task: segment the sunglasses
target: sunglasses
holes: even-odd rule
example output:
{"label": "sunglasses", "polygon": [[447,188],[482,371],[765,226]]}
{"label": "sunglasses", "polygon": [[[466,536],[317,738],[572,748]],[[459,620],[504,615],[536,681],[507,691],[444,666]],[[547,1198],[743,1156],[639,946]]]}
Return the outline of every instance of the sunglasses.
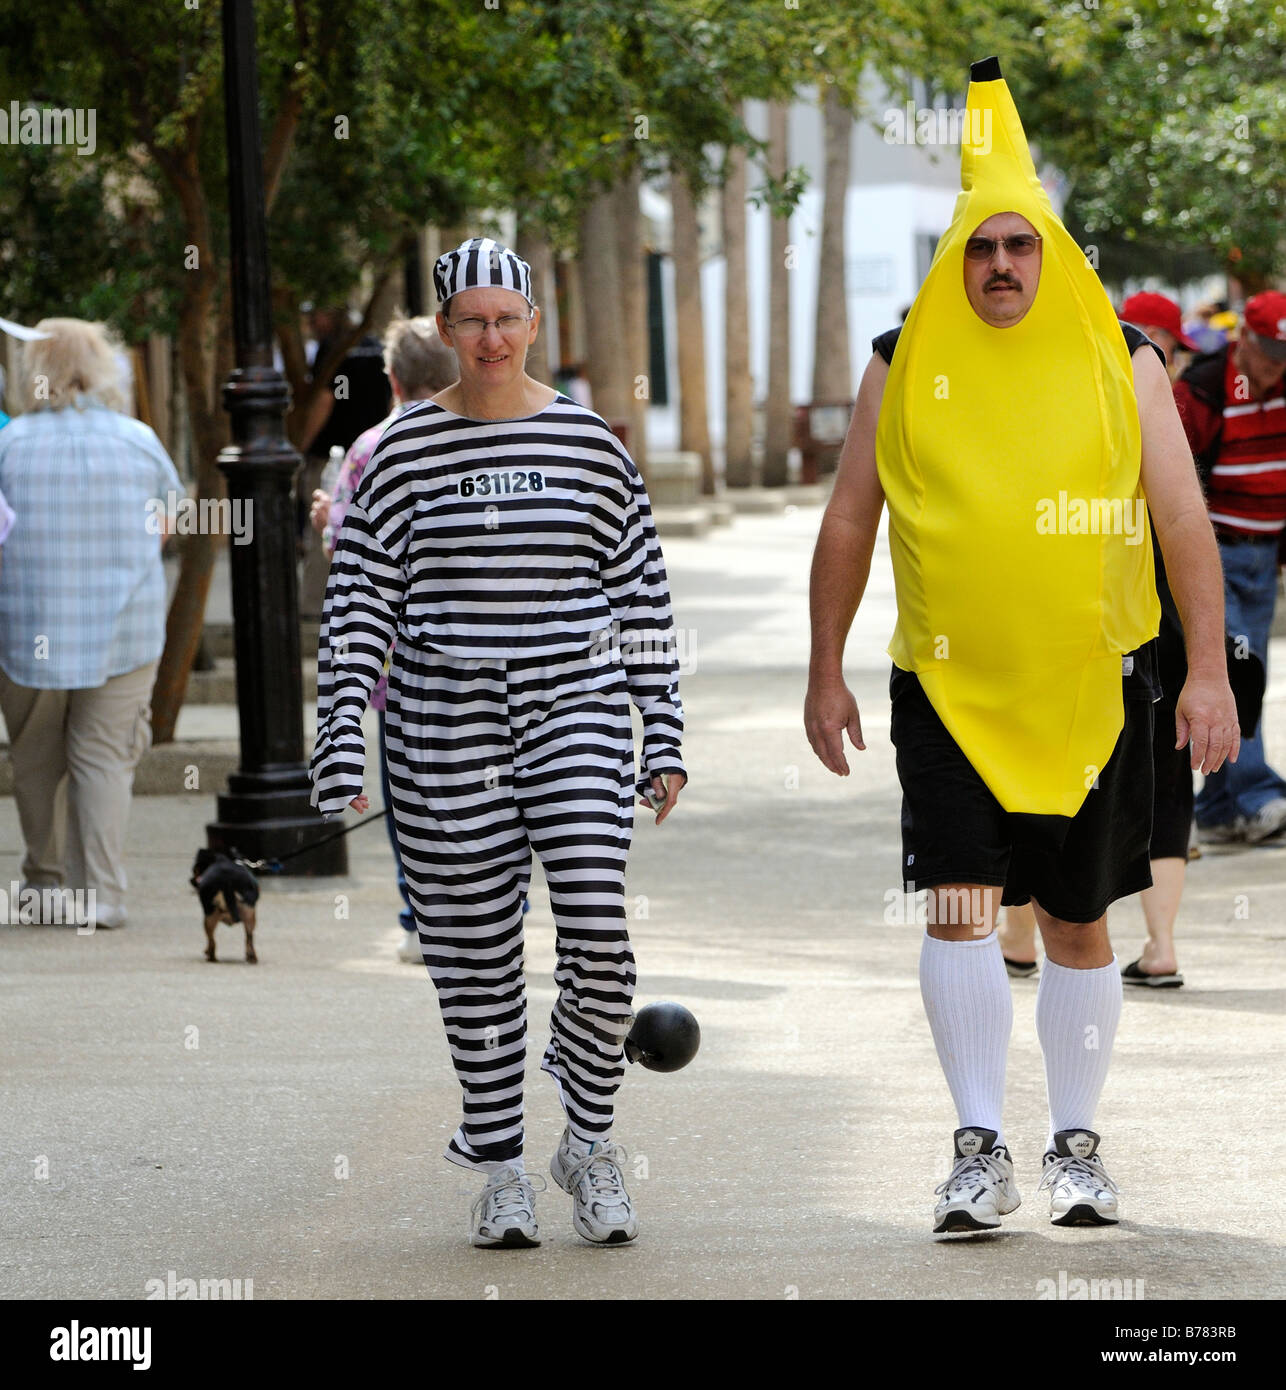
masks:
{"label": "sunglasses", "polygon": [[1016,258],[1032,255],[1042,238],[1034,234],[1019,234],[1008,237],[998,238],[974,236],[967,239],[964,249],[965,258],[980,262],[989,260],[994,256],[998,246],[1003,245],[1006,253]]}

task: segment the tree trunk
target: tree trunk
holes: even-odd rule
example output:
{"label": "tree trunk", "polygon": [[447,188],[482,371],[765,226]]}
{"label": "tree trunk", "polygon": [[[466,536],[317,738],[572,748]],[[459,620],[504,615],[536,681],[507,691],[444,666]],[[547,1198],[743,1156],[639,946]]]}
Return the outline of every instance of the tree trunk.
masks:
{"label": "tree trunk", "polygon": [[620,274],[620,347],[623,369],[627,382],[631,456],[646,479],[647,468],[646,425],[651,393],[649,339],[648,334],[646,269],[641,235],[640,174],[635,165],[614,189],[618,244],[618,263]]}
{"label": "tree trunk", "polygon": [[[188,413],[194,476],[197,498],[218,498],[223,482],[216,466],[217,455],[229,437],[228,420],[218,401],[215,378],[219,356],[220,314],[215,261],[205,193],[197,163],[195,132],[187,148],[159,162],[176,189],[183,212],[188,242],[197,248],[197,263],[185,278],[179,318],[179,349]],[[214,562],[214,537],[195,533],[184,538],[178,582],[167,615],[166,639],[152,695],[153,742],[158,745],[171,741],[203,630],[205,608]]]}
{"label": "tree trunk", "polygon": [[536,341],[528,351],[525,371],[534,379],[548,385],[553,385],[553,373],[550,367],[550,344],[556,331],[556,314],[550,314],[555,305],[555,287],[550,246],[532,221],[519,217],[513,250],[531,266],[531,289],[533,301],[541,310],[541,322]]}
{"label": "tree trunk", "polygon": [[849,177],[852,115],[841,99],[836,86],[828,87],[823,103],[826,153],[823,226],[819,270],[813,373],[813,399],[818,402],[845,403],[853,400],[844,266],[845,248],[845,210]]}
{"label": "tree trunk", "polygon": [[629,422],[630,398],[626,385],[623,354],[621,350],[620,291],[614,195],[609,191],[598,195],[582,215],[580,225],[580,263],[586,322],[586,374],[591,386],[595,411],[611,424]]}
{"label": "tree trunk", "polygon": [[751,453],[752,387],[750,370],[746,246],[746,213],[747,185],[745,150],[733,145],[726,150],[721,201],[723,246],[725,259],[725,475],[727,487],[749,487],[753,481]]}
{"label": "tree trunk", "polygon": [[[179,712],[185,698],[187,682],[202,638],[205,611],[216,553],[214,536],[200,532],[182,538],[180,574],[167,616],[166,640],[152,695],[153,744],[172,742]],[[209,322],[192,321],[197,317],[186,305],[180,316],[180,356],[188,405],[197,498],[218,498],[222,492],[222,479],[215,466],[219,451],[228,442],[229,432],[226,414],[210,401],[210,384],[216,370],[217,353],[200,340],[212,336]]]}
{"label": "tree trunk", "polygon": [[[229,288],[220,296],[207,197],[198,156],[201,136],[198,117],[189,119],[186,145],[171,152],[152,149],[153,157],[173,187],[181,209],[188,243],[197,249],[197,265],[185,276],[178,348],[197,498],[222,497],[226,483],[216,464],[218,453],[230,439],[230,423],[221,403],[221,389],[234,359]],[[179,578],[167,614],[166,639],[152,695],[153,744],[171,742],[192,666],[202,642],[205,610],[214,565],[216,537],[196,533],[183,538]],[[272,125],[265,155],[265,199],[270,210],[292,150],[302,104],[301,88],[292,84]]]}
{"label": "tree trunk", "polygon": [[677,351],[680,429],[680,449],[701,455],[702,494],[712,496],[716,490],[709,435],[703,310],[700,277],[699,233],[696,209],[688,177],[675,165],[671,171],[670,185],[673,225],[672,238],[675,278]]}
{"label": "tree trunk", "polygon": [[[784,486],[788,480],[788,452],[791,446],[793,413],[791,401],[790,289],[793,270],[787,265],[788,219],[774,218],[771,225],[769,278],[770,292],[769,317],[769,369],[766,411],[765,447],[762,482],[766,486]],[[788,107],[782,102],[772,102],[768,109],[768,170],[775,179],[784,177],[788,163]]]}

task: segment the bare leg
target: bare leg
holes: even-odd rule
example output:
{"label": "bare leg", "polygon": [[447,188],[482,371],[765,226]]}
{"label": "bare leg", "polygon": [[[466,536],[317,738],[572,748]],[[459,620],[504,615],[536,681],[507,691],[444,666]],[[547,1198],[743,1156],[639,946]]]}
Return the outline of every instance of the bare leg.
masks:
{"label": "bare leg", "polygon": [[953,884],[938,886],[927,891],[933,895],[929,915],[932,920],[926,926],[927,935],[935,939],[953,941],[975,940],[989,936],[994,927],[1001,889],[987,885]]}
{"label": "bare leg", "polygon": [[1153,886],[1141,891],[1140,898],[1147,925],[1148,940],[1142,951],[1140,969],[1149,974],[1175,974],[1178,969],[1173,937],[1175,923],[1186,878],[1186,859],[1166,858],[1151,861]]}
{"label": "bare leg", "polygon": [[1037,960],[1036,939],[1036,920],[1033,908],[1030,903],[1023,906],[1008,906],[1004,908],[1002,917],[997,929],[1002,953],[1008,960],[1020,963],[1033,963]]}
{"label": "bare leg", "polygon": [[1099,969],[1112,963],[1113,953],[1108,934],[1106,914],[1092,923],[1070,923],[1054,917],[1033,901],[1047,959],[1069,969]]}

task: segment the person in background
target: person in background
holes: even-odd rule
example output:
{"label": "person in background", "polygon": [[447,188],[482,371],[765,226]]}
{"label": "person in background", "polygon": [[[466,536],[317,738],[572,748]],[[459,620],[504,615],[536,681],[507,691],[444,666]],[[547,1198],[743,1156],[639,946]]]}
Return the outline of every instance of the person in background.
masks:
{"label": "person in background", "polygon": [[[45,904],[65,890],[85,891],[90,910],[78,924],[111,929],[125,924],[127,878],[123,860],[135,765],[150,743],[150,695],[165,636],[165,583],[160,551],[163,534],[156,507],[184,491],[172,463],[152,429],[127,415],[112,343],[103,325],[55,317],[36,326],[49,336],[24,344],[22,374],[23,412],[0,432],[0,486],[17,514],[0,577],[0,708],[9,734],[18,812],[25,845],[21,876]],[[68,921],[60,911],[48,920]]]}
{"label": "person in background", "polygon": [[[1286,321],[1286,294],[1269,290],[1250,299],[1245,306],[1244,325],[1238,340],[1195,359],[1174,384],[1175,399],[1207,496],[1208,509],[1220,549],[1224,578],[1227,630],[1235,644],[1240,641],[1267,667],[1269,634],[1276,602],[1281,545],[1286,539]],[[1253,736],[1244,740],[1239,760],[1208,776],[1195,804],[1198,836],[1206,842],[1258,844],[1286,831],[1286,780],[1267,764],[1262,719]]]}
{"label": "person in background", "polygon": [[[457,354],[442,342],[432,317],[407,318],[398,314],[391,323],[384,338],[384,362],[394,405],[388,416],[362,433],[348,451],[332,497],[318,488],[312,495],[311,524],[325,536],[329,531],[328,557],[333,551],[349,503],[384,429],[408,408],[446,388],[458,378]],[[392,818],[385,821],[396,865],[397,884],[404,904],[398,919],[405,933],[399,949],[399,959],[419,966],[423,959]],[[384,674],[372,694],[371,705],[378,713],[381,787],[385,806],[391,805],[385,747],[385,717],[388,674]]]}
{"label": "person in background", "polygon": [[592,391],[583,363],[574,363],[561,367],[556,378],[558,387],[571,399],[588,409],[592,409]]}
{"label": "person in background", "polygon": [[1237,313],[1223,304],[1219,311],[1212,315],[1210,322],[1211,329],[1221,337],[1224,343],[1232,343],[1237,340],[1240,326]]}
{"label": "person in background", "polygon": [[1215,314],[1227,308],[1226,301],[1208,301],[1200,304],[1194,309],[1191,319],[1184,325],[1185,336],[1196,344],[1196,348],[1199,353],[1207,353],[1216,351],[1223,347],[1227,340],[1226,334],[1212,325],[1211,321]]}
{"label": "person in background", "polygon": [[1161,348],[1166,357],[1168,373],[1174,381],[1187,364],[1187,358],[1178,360],[1178,352],[1195,355],[1202,351],[1197,342],[1183,330],[1179,304],[1161,293],[1135,293],[1125,300],[1119,312],[1120,319],[1137,327]]}
{"label": "person in background", "polygon": [[[309,453],[320,458],[327,458],[332,445],[348,450],[363,432],[385,420],[393,404],[391,389],[385,372],[380,339],[366,333],[351,347],[327,384],[330,389],[320,395],[318,409],[327,411],[320,428],[309,445]],[[314,316],[314,328],[318,336],[312,366],[314,374],[324,360],[332,342],[345,330],[342,312],[319,310]]]}
{"label": "person in background", "polygon": [[[297,482],[297,518],[301,537],[305,529],[309,509],[305,493],[310,481],[316,481],[334,446],[346,452],[363,432],[386,420],[392,405],[391,390],[382,365],[380,340],[369,333],[354,343],[326,381],[326,389],[316,393],[309,408],[304,428],[306,462]],[[317,380],[332,343],[348,330],[348,310],[343,306],[314,308],[309,319],[310,334],[305,349],[311,380]]]}

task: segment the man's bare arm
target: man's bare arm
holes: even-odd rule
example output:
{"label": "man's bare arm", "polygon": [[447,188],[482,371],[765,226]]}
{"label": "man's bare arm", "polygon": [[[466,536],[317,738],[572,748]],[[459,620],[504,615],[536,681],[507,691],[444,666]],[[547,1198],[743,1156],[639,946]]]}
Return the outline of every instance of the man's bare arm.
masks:
{"label": "man's bare arm", "polygon": [[841,776],[849,772],[843,749],[843,733],[846,728],[855,747],[864,748],[856,703],[843,681],[842,658],[847,635],[865,590],[884,498],[876,466],[876,430],[888,367],[876,354],[865,369],[841,455],[831,499],[824,513],[815,550],[810,583],[812,646],[805,723],[811,745],[824,765]]}
{"label": "man's bare arm", "polygon": [[1176,408],[1168,376],[1150,345],[1134,353],[1133,364],[1142,438],[1141,479],[1184,631],[1189,677],[1178,702],[1176,747],[1191,739],[1193,768],[1213,772],[1230,755],[1235,762],[1240,743],[1233,698],[1228,684],[1224,643],[1223,576],[1219,553],[1185,433]]}

